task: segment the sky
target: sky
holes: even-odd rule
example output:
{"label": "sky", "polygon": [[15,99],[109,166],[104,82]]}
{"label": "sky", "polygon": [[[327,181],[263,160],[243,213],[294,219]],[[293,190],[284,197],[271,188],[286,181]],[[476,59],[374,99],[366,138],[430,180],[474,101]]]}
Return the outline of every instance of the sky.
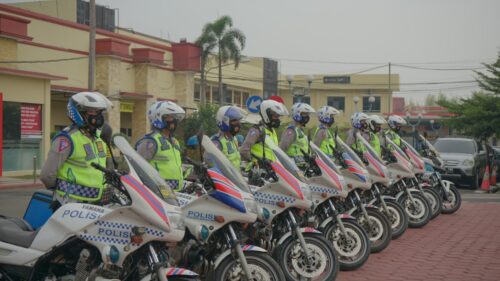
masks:
{"label": "sky", "polygon": [[199,36],[205,23],[212,21],[223,15],[231,16],[235,27],[243,31],[248,39],[243,55],[273,58],[279,62],[280,71],[285,74],[350,74],[374,68],[377,69],[363,73],[388,73],[388,62],[392,64],[392,72],[400,75],[401,91],[396,94],[421,103],[427,94],[443,93],[452,96],[466,96],[478,89],[472,69],[480,68],[482,62],[491,63],[495,61],[500,50],[500,0],[352,0],[348,1],[326,0],[255,0],[251,1],[235,0],[96,0],[97,4],[119,9],[119,25],[176,42],[183,37],[192,42]]}

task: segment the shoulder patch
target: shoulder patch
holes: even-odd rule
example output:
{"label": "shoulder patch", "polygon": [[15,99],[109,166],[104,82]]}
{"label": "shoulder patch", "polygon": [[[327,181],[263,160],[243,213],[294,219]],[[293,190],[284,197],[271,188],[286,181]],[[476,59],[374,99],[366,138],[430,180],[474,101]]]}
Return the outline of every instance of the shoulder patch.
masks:
{"label": "shoulder patch", "polygon": [[57,148],[57,152],[61,152],[68,148],[70,145],[70,144],[69,140],[65,137],[61,137],[59,140],[59,143]]}

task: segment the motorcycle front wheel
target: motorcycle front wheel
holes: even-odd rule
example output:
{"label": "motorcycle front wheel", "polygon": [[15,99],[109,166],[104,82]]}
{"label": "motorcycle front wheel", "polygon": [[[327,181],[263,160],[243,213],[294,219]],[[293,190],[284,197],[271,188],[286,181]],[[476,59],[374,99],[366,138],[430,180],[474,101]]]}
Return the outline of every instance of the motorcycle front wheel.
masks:
{"label": "motorcycle front wheel", "polygon": [[[285,277],[279,265],[267,253],[259,252],[244,252],[251,275],[247,280],[258,281],[278,281],[285,280]],[[239,262],[230,255],[229,255],[220,263],[218,267],[208,274],[207,280],[214,281],[230,281],[245,280],[244,271]]]}
{"label": "motorcycle front wheel", "polygon": [[338,224],[333,222],[328,224],[323,231],[326,238],[333,245],[338,257],[340,270],[346,270],[344,271],[354,270],[362,266],[367,261],[370,254],[370,241],[364,229],[354,220],[350,221],[343,221],[343,225],[345,229],[345,236]]}
{"label": "motorcycle front wheel", "polygon": [[303,233],[304,240],[310,257],[306,256],[298,239],[290,237],[277,247],[274,253],[274,257],[278,262],[283,270],[287,281],[292,281],[306,280],[315,281],[326,281],[335,280],[339,267],[338,258],[329,241],[324,238],[322,234],[314,233]]}
{"label": "motorcycle front wheel", "polygon": [[419,228],[425,226],[429,222],[430,218],[430,207],[427,199],[423,197],[420,193],[412,193],[413,201],[405,194],[398,198],[398,202],[403,206],[403,208],[408,216],[409,222],[409,228]]}
{"label": "motorcycle front wheel", "polygon": [[398,202],[392,201],[386,201],[387,208],[389,213],[385,215],[391,225],[392,233],[392,238],[393,240],[398,238],[404,234],[408,227],[408,216],[405,212],[403,208]]}
{"label": "motorcycle front wheel", "polygon": [[[449,187],[451,188],[447,194],[448,198],[446,201],[443,197],[443,207],[441,212],[444,214],[451,214],[455,212],[460,208],[461,204],[461,196],[457,188],[453,185]],[[443,190],[443,192],[447,192],[446,191]]]}
{"label": "motorcycle front wheel", "polygon": [[382,251],[387,248],[391,240],[392,235],[392,231],[391,226],[388,220],[380,211],[376,209],[368,208],[366,210],[368,214],[369,221],[367,221],[365,217],[361,211],[357,212],[355,216],[357,217],[358,222],[364,229],[368,235],[369,239],[371,243],[371,253],[377,253]]}
{"label": "motorcycle front wheel", "polygon": [[431,220],[435,218],[441,213],[442,209],[442,200],[438,193],[435,190],[431,189],[423,189],[424,195],[425,195],[428,202],[431,207]]}

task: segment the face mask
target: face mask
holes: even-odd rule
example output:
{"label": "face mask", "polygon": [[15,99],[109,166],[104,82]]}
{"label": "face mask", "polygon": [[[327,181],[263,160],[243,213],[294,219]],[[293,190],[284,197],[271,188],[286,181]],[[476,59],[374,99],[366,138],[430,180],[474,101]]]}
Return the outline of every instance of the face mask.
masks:
{"label": "face mask", "polygon": [[302,121],[300,122],[302,125],[306,125],[310,120],[310,117],[308,116],[302,116]]}
{"label": "face mask", "polygon": [[166,125],[165,129],[169,130],[171,132],[169,133],[174,133],[176,129],[178,124],[178,120],[176,119],[172,120],[174,121],[164,121]]}
{"label": "face mask", "polygon": [[399,132],[401,128],[401,126],[396,126],[394,130],[397,132]]}
{"label": "face mask", "polygon": [[366,123],[362,123],[361,125],[361,129],[367,129],[368,125]]}
{"label": "face mask", "polygon": [[332,117],[331,116],[331,121],[330,122],[326,122],[327,125],[331,126],[334,122],[334,118]]}
{"label": "face mask", "polygon": [[87,121],[89,125],[92,129],[98,129],[102,127],[104,123],[104,116],[101,114],[103,113],[100,113],[96,115],[90,115],[87,117]]}
{"label": "face mask", "polygon": [[239,123],[238,124],[232,125],[230,124],[229,130],[230,134],[234,136],[239,133],[241,127]]}
{"label": "face mask", "polygon": [[375,133],[379,133],[381,131],[381,127],[379,126],[375,126],[375,130],[374,131]]}
{"label": "face mask", "polygon": [[270,123],[270,126],[273,128],[279,128],[281,123],[281,120],[279,119],[272,119]]}

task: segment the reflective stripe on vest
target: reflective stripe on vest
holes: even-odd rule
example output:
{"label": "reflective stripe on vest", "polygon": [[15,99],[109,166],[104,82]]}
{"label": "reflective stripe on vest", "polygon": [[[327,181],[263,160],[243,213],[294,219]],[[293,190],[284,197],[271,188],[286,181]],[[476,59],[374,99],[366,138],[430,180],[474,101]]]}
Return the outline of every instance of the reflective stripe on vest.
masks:
{"label": "reflective stripe on vest", "polygon": [[238,144],[237,140],[233,136],[232,140],[228,140],[225,136],[216,136],[215,138],[221,145],[222,152],[223,152],[225,156],[229,159],[231,163],[237,170],[238,171],[240,171],[241,160],[239,151],[238,150]]}
{"label": "reflective stripe on vest", "polygon": [[314,139],[316,139],[317,133],[318,135],[319,130],[326,130],[327,136],[327,137],[323,139],[320,145],[320,149],[326,154],[331,157],[333,157],[334,153],[335,144],[335,140],[333,136],[330,131],[326,127],[320,126],[315,131],[314,135]]}
{"label": "reflective stripe on vest", "polygon": [[106,166],[106,150],[104,142],[98,135],[94,141],[82,133],[80,130],[76,130],[68,135],[72,143],[73,149],[72,153],[59,170],[57,174],[58,184],[58,188],[57,192],[61,197],[67,194],[69,198],[77,200],[91,202],[100,200],[105,187],[104,182],[104,176],[102,172],[92,167],[90,163],[96,163],[104,167]]}
{"label": "reflective stripe on vest", "polygon": [[175,190],[179,190],[183,185],[183,176],[181,155],[180,148],[178,141],[174,138],[172,138],[172,143],[159,133],[157,132],[149,135],[156,143],[156,152],[154,157],[149,162],[159,173],[162,178]]}
{"label": "reflective stripe on vest", "polygon": [[[273,161],[274,160],[276,159],[273,151],[266,145],[261,142],[256,142],[251,148],[251,153],[257,156],[258,157],[263,158],[264,156],[264,151],[265,153],[265,158]],[[273,141],[277,146],[278,144],[278,138],[274,128],[271,130],[265,128],[265,132],[266,136],[270,136]]]}

